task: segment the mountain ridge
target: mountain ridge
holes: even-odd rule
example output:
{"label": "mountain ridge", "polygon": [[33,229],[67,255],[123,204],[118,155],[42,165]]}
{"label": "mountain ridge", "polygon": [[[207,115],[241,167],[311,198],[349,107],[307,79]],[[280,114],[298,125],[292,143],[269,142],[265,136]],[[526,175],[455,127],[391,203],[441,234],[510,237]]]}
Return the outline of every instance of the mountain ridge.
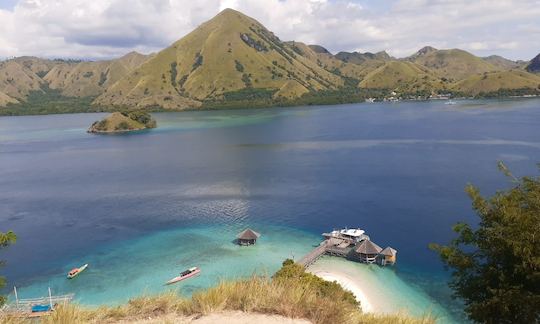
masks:
{"label": "mountain ridge", "polygon": [[265,105],[289,102],[304,102],[302,98],[324,98],[329,95],[337,102],[362,99],[366,91],[377,91],[379,97],[392,91],[407,97],[427,97],[441,93],[455,93],[471,96],[505,90],[523,90],[533,94],[539,92],[540,84],[535,84],[537,79],[532,72],[540,71],[540,55],[528,63],[512,61],[495,55],[482,58],[460,49],[437,49],[427,45],[408,57],[396,59],[384,51],[375,53],[339,52],[335,55],[320,45],[309,45],[295,41],[283,41],[255,19],[232,9],[226,9],[159,52],[149,55],[131,52],[119,58],[102,61],[49,60],[26,56],[0,62],[0,107],[24,106],[30,94],[62,96],[69,98],[91,98],[95,109],[111,109],[115,107],[165,109],[180,110],[223,105],[230,102],[245,102],[258,101]]}

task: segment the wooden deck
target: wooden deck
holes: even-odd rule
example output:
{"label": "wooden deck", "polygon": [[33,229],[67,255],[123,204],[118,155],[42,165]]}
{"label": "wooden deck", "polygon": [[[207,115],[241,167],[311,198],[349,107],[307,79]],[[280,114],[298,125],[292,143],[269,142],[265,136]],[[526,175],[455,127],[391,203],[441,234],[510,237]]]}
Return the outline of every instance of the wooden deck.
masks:
{"label": "wooden deck", "polygon": [[326,253],[327,247],[327,240],[322,243],[316,248],[300,259],[297,263],[300,264],[306,268],[307,268],[312,264],[321,256]]}

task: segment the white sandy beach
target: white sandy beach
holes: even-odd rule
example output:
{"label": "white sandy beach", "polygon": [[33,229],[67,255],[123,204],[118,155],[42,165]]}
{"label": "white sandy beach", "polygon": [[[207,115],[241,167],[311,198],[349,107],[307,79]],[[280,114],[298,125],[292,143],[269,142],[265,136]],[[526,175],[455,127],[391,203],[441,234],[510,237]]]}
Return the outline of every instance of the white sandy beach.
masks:
{"label": "white sandy beach", "polygon": [[364,312],[377,313],[381,314],[402,313],[414,316],[422,316],[428,314],[436,316],[438,324],[451,322],[446,311],[424,292],[400,279],[391,268],[385,268],[374,265],[368,265],[352,262],[341,258],[324,256],[308,268],[308,271],[328,281],[335,281],[354,294]]}
{"label": "white sandy beach", "polygon": [[340,284],[344,288],[352,292],[355,296],[357,301],[359,301],[363,312],[368,312],[366,313],[374,312],[374,308],[369,299],[361,288],[361,286],[358,282],[358,280],[356,280],[343,273],[338,272],[334,271],[331,272],[322,270],[315,270],[309,269],[310,272],[327,281],[333,282],[334,281]]}

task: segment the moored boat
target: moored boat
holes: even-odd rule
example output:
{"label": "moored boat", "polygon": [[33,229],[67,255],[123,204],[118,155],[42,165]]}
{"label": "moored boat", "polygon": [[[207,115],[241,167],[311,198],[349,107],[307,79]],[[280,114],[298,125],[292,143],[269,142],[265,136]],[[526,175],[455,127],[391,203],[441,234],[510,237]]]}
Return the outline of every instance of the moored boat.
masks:
{"label": "moored boat", "polygon": [[88,264],[84,264],[84,265],[78,268],[75,268],[70,271],[67,275],[68,280],[69,279],[72,279],[78,275],[85,270],[88,266]]}
{"label": "moored boat", "polygon": [[197,267],[192,267],[187,270],[180,273],[180,275],[166,282],[166,285],[174,284],[175,283],[183,280],[197,275],[202,271]]}

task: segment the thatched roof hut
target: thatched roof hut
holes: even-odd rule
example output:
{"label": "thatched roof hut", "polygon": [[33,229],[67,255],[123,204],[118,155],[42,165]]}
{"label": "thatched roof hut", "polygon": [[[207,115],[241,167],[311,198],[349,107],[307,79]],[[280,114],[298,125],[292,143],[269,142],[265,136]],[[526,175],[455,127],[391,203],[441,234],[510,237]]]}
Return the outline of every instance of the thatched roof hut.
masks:
{"label": "thatched roof hut", "polygon": [[380,253],[384,258],[382,262],[384,266],[385,265],[388,264],[386,263],[393,264],[396,262],[396,258],[397,252],[396,250],[390,247],[387,247],[380,252]]}
{"label": "thatched roof hut", "polygon": [[371,263],[375,262],[377,257],[382,250],[382,248],[369,240],[364,240],[355,248],[355,252],[357,253],[359,258],[361,262]]}
{"label": "thatched roof hut", "polygon": [[249,228],[248,228],[243,231],[237,235],[237,240],[238,244],[243,245],[250,245],[255,244],[257,239],[260,237],[260,233],[254,231]]}

